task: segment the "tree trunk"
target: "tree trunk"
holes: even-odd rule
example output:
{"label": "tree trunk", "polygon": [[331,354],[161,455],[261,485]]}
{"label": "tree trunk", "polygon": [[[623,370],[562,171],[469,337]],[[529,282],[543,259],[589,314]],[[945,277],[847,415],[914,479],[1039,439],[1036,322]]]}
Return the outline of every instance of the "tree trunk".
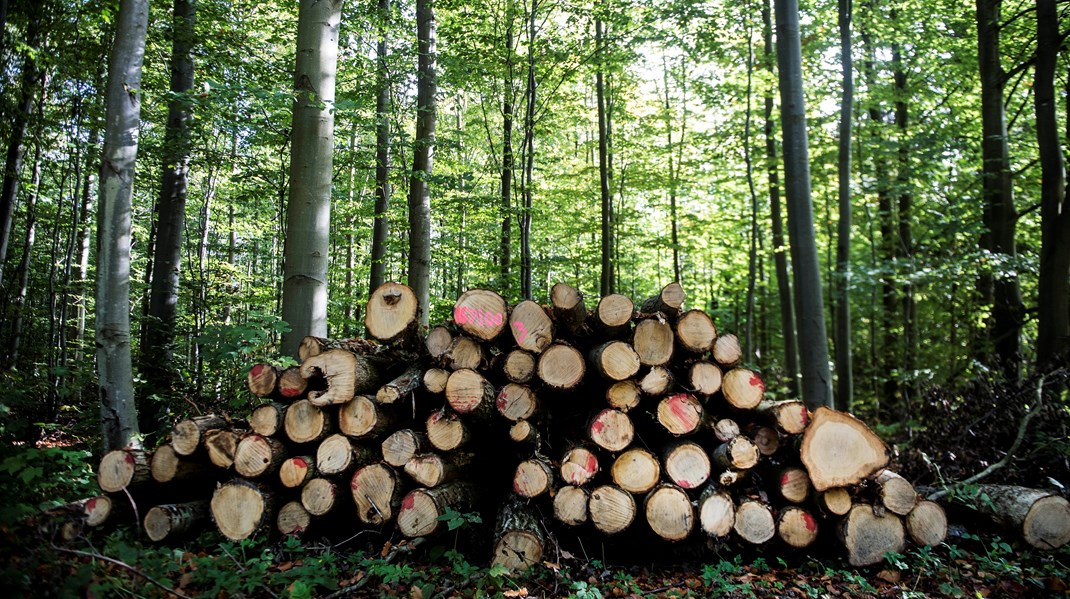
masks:
{"label": "tree trunk", "polygon": [[835,405],[849,412],[853,404],[853,377],[850,298],[849,292],[851,275],[850,258],[851,236],[851,161],[853,98],[854,90],[852,45],[851,36],[852,0],[838,0],[838,13],[842,75],[842,92],[840,110],[838,157],[838,196],[839,218],[837,227],[835,295],[835,342],[837,385]]}
{"label": "tree trunk", "polygon": [[130,265],[131,205],[140,121],[140,98],[141,76],[148,16],[148,0],[121,0],[115,37],[110,56],[107,90],[106,129],[99,188],[97,289],[96,296],[96,324],[97,358],[104,446],[109,450],[140,444],[134,392],[130,342]]}
{"label": "tree trunk", "polygon": [[390,0],[378,0],[379,35],[376,58],[377,62],[376,128],[375,209],[372,244],[370,261],[371,267],[369,290],[375,290],[386,282],[386,246],[389,235],[389,214],[391,189],[389,180],[390,162],[390,122],[391,102],[389,73],[387,61],[388,55],[388,26],[391,8]]}
{"label": "tree trunk", "polygon": [[514,166],[514,155],[512,138],[514,125],[514,73],[513,69],[515,6],[511,0],[506,4],[505,25],[505,50],[506,59],[503,85],[502,122],[502,162],[500,178],[500,209],[501,227],[499,249],[499,286],[502,293],[508,294],[510,283],[512,233],[511,229],[512,213],[512,193]]}
{"label": "tree trunk", "polygon": [[525,94],[524,136],[522,153],[523,162],[521,188],[522,204],[520,215],[521,257],[521,298],[532,299],[532,263],[530,233],[531,227],[533,203],[534,132],[537,93],[535,70],[535,50],[536,44],[538,0],[532,0],[531,9],[528,14],[527,31],[527,78]]}
{"label": "tree trunk", "polygon": [[[913,195],[910,189],[910,139],[908,134],[907,77],[902,61],[900,43],[894,43],[892,53],[894,69],[895,111],[895,121],[898,133],[896,192],[897,196],[897,252],[903,256],[907,271],[902,278],[902,301],[900,318],[903,328],[902,341],[902,368],[909,377],[907,383],[902,388],[907,418],[911,417],[911,404],[915,386],[912,382],[917,365],[917,313],[912,281],[912,264],[913,256],[912,223]],[[893,20],[897,18],[897,11],[893,10],[891,15]]]}
{"label": "tree trunk", "polygon": [[[613,209],[611,193],[611,174],[608,161],[608,148],[609,142],[607,125],[608,121],[604,78],[605,64],[605,46],[603,21],[599,15],[595,18],[596,83],[598,130],[599,178],[601,198],[601,270],[600,295],[607,296],[615,293],[615,285],[613,255]],[[601,10],[597,5],[595,10]]]}
{"label": "tree trunk", "polygon": [[430,238],[430,180],[432,175],[435,138],[437,78],[436,69],[436,23],[432,0],[418,0],[416,7],[418,50],[418,72],[417,76],[416,125],[413,153],[413,165],[408,196],[409,224],[408,283],[416,295],[419,303],[420,325],[425,327],[429,324],[430,306],[430,261],[431,257]]}
{"label": "tree trunk", "polygon": [[342,0],[301,0],[298,19],[297,58],[295,69],[289,199],[287,203],[282,308],[282,318],[292,329],[282,335],[282,354],[296,357],[299,343],[306,335],[327,336],[327,279],[334,138],[335,83]]}
{"label": "tree trunk", "polygon": [[37,143],[35,149],[34,163],[32,169],[32,190],[26,204],[26,230],[22,256],[16,271],[18,275],[18,288],[14,302],[14,321],[12,325],[9,354],[6,363],[9,368],[17,368],[18,357],[21,344],[23,323],[25,315],[27,293],[28,293],[31,259],[36,236],[36,207],[40,194],[41,144]]}

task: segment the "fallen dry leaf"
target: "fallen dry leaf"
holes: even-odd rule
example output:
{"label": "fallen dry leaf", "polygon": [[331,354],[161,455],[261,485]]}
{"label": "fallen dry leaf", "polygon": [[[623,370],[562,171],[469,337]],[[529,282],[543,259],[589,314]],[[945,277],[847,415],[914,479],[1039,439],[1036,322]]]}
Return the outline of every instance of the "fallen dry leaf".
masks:
{"label": "fallen dry leaf", "polygon": [[901,580],[901,572],[895,571],[884,569],[886,570],[882,570],[876,575],[878,579],[891,584],[898,584]]}
{"label": "fallen dry leaf", "polygon": [[517,598],[529,596],[526,587],[521,587],[523,588],[503,592],[503,596],[507,598]]}

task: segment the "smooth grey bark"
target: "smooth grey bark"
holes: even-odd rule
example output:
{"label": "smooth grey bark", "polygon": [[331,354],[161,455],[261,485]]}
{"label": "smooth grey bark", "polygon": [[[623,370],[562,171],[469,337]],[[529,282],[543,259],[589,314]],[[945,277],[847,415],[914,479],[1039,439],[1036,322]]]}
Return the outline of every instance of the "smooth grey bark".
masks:
{"label": "smooth grey bark", "polygon": [[[677,200],[683,148],[687,122],[686,86],[683,88],[684,94],[682,101],[683,113],[681,119],[681,131],[680,138],[674,144],[673,133],[674,126],[671,113],[670,92],[670,68],[663,56],[664,97],[665,120],[669,163],[668,165],[671,235],[670,239],[673,251],[673,265],[674,281],[681,282],[681,276],[678,231]],[[680,79],[685,79],[684,73]],[[678,151],[678,155],[673,154]]]}
{"label": "smooth grey bark", "polygon": [[854,88],[851,23],[852,17],[852,0],[838,0],[838,21],[840,40],[842,79],[838,149],[838,203],[839,215],[837,227],[836,256],[836,270],[834,290],[835,304],[835,349],[837,380],[836,405],[842,410],[851,411],[853,405],[854,389],[852,355],[850,289],[851,273],[850,257],[852,208],[851,193],[851,157],[853,101]]}
{"label": "smooth grey bark", "polygon": [[535,114],[537,95],[536,77],[535,73],[536,21],[539,5],[538,0],[532,0],[531,9],[528,14],[527,25],[527,77],[525,91],[524,137],[522,142],[521,205],[519,227],[521,250],[521,290],[520,294],[523,299],[532,299],[532,262],[530,237],[532,217],[533,195],[534,141]]}
{"label": "smooth grey bark", "polygon": [[390,129],[391,107],[390,84],[388,65],[388,25],[391,9],[390,0],[378,0],[379,34],[376,57],[377,94],[376,99],[376,125],[375,210],[371,251],[371,268],[369,288],[369,294],[386,282],[386,247],[389,234],[389,213],[391,190],[389,178],[390,164]]}
{"label": "smooth grey bark", "polygon": [[774,0],[781,104],[781,123],[784,140],[785,187],[788,211],[788,228],[795,285],[795,303],[799,337],[807,342],[800,346],[803,401],[812,408],[832,405],[828,345],[823,304],[821,276],[816,245],[811,199],[807,130],[803,90],[798,5],[797,0]]}
{"label": "smooth grey bark", "polygon": [[416,124],[413,153],[413,167],[409,182],[408,208],[409,238],[408,273],[408,283],[416,295],[419,303],[420,325],[428,326],[430,313],[430,224],[430,179],[432,174],[435,142],[437,77],[436,68],[436,23],[433,4],[433,0],[418,0],[416,6],[418,49],[417,95],[416,106]]}
{"label": "smooth grey bark", "polygon": [[598,120],[598,142],[599,174],[601,205],[601,266],[600,295],[605,296],[615,292],[615,283],[613,259],[613,209],[611,193],[611,175],[608,161],[609,157],[608,120],[604,79],[605,61],[605,53],[603,23],[600,17],[595,18],[595,38],[597,58],[596,77],[596,89]]}
{"label": "smooth grey bark", "polygon": [[[754,51],[752,45],[748,45],[747,60],[746,109],[744,132],[744,158],[750,205],[750,221],[748,247],[748,270],[743,352],[744,360],[748,362],[760,352],[755,352],[754,342],[756,289],[758,274],[758,200],[754,178],[753,160],[751,153],[751,134],[753,114],[752,107],[752,99],[754,83]],[[747,19],[747,37],[751,38],[751,21]]]}
{"label": "smooth grey bark", "polygon": [[140,119],[140,90],[148,16],[148,0],[120,0],[114,40],[111,50],[106,95],[106,125],[99,188],[96,320],[97,359],[103,439],[106,450],[140,445],[139,432],[134,392],[130,340],[130,274],[131,206]]}
{"label": "smooth grey bark", "polygon": [[512,246],[512,194],[514,167],[514,154],[513,143],[515,87],[514,82],[514,39],[515,5],[513,0],[507,0],[505,19],[505,72],[503,78],[502,121],[502,157],[500,179],[500,209],[501,228],[499,246],[499,292],[508,297],[510,278]]}
{"label": "smooth grey bark", "polygon": [[[913,194],[910,187],[910,144],[908,126],[909,111],[907,101],[908,96],[906,71],[903,67],[901,45],[896,41],[892,49],[894,96],[894,117],[899,136],[897,147],[896,200],[897,217],[896,228],[896,255],[901,256],[906,272],[901,275],[900,300],[901,304],[900,317],[903,329],[901,337],[902,355],[901,369],[907,374],[905,382],[899,386],[908,412],[912,411],[911,406],[916,386],[913,382],[913,375],[917,367],[917,312],[913,285],[911,281],[913,253],[912,223],[913,219]],[[891,15],[893,20],[897,19],[897,11],[893,10]]]}
{"label": "smooth grey bark", "polygon": [[323,337],[327,335],[327,287],[334,134],[334,109],[339,30],[342,0],[301,0],[299,7],[296,63],[295,70],[289,198],[286,206],[282,306],[282,319],[290,324],[290,331],[283,334],[281,348],[283,355],[296,357],[299,344],[304,337],[310,335]]}

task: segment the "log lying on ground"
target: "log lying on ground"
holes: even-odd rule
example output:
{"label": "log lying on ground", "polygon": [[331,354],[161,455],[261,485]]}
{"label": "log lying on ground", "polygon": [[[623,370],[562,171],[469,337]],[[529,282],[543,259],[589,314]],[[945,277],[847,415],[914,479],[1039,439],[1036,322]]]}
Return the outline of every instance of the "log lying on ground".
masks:
{"label": "log lying on ground", "polygon": [[818,523],[812,514],[805,509],[798,506],[788,506],[781,511],[777,519],[776,527],[778,537],[789,546],[795,548],[806,548],[816,541],[818,534]]}
{"label": "log lying on ground", "polygon": [[475,489],[471,483],[458,481],[430,489],[416,489],[406,494],[402,501],[397,517],[397,522],[400,532],[404,535],[411,538],[427,536],[435,533],[443,524],[440,518],[450,509],[454,511],[463,513],[470,510],[475,500]]}
{"label": "log lying on ground", "polygon": [[586,489],[579,486],[567,485],[558,489],[553,498],[553,511],[555,519],[570,526],[578,526],[588,521],[588,505],[590,497]]}
{"label": "log lying on ground", "polygon": [[266,485],[259,485],[243,479],[235,479],[218,487],[212,497],[210,505],[213,520],[218,530],[230,540],[239,541],[252,536],[264,527],[273,518],[274,494]]}
{"label": "log lying on ground", "polygon": [[153,480],[159,483],[194,481],[209,476],[211,473],[207,465],[202,462],[185,459],[177,454],[171,445],[164,444],[153,452],[150,464],[150,469]]}
{"label": "log lying on ground", "polygon": [[644,503],[644,510],[646,519],[652,530],[660,537],[668,541],[681,541],[687,538],[693,529],[695,521],[694,509],[686,492],[682,489],[674,485],[666,483],[660,485],[646,496]]}
{"label": "log lying on ground", "polygon": [[308,529],[312,520],[311,516],[301,503],[300,501],[291,501],[280,507],[276,520],[276,528],[282,535],[299,535]]}
{"label": "log lying on ground", "polygon": [[917,503],[905,519],[906,530],[913,542],[920,546],[935,546],[944,541],[948,532],[948,523],[946,514],[943,508],[934,501],[922,500]]}
{"label": "log lying on ground", "polygon": [[208,521],[209,513],[209,502],[205,500],[176,504],[163,504],[152,507],[145,515],[143,526],[146,533],[150,540],[157,542],[177,537],[194,530]]}
{"label": "log lying on ground", "polygon": [[776,526],[773,514],[769,505],[759,500],[753,499],[746,499],[740,503],[735,512],[734,530],[743,540],[756,545],[769,541],[776,533]]}
{"label": "log lying on ground", "polygon": [[367,525],[378,526],[392,522],[401,505],[402,489],[398,475],[387,465],[382,462],[365,466],[357,470],[351,481],[351,492],[356,505],[358,518]]}
{"label": "log lying on ground", "polygon": [[591,491],[588,506],[589,517],[596,529],[608,535],[616,534],[625,530],[632,524],[636,515],[636,502],[631,494],[613,485],[602,485]]}
{"label": "log lying on ground", "polygon": [[918,495],[913,485],[903,477],[889,470],[883,470],[876,478],[876,482],[880,489],[879,494],[881,503],[890,511],[901,516],[905,516],[913,510],[918,500]]}
{"label": "log lying on ground", "polygon": [[545,540],[539,520],[535,512],[522,498],[515,497],[506,501],[499,510],[495,531],[495,545],[490,566],[500,566],[509,572],[522,572],[541,562],[544,551]]}
{"label": "log lying on ground", "polygon": [[883,442],[863,423],[850,415],[819,406],[815,412],[812,420],[805,432],[800,447],[800,457],[808,472],[812,484],[817,491],[857,484],[887,465],[890,453]]}
{"label": "log lying on ground", "polygon": [[734,501],[729,493],[715,485],[709,485],[702,493],[698,505],[700,529],[710,537],[726,537],[733,529],[736,521]]}
{"label": "log lying on ground", "polygon": [[101,460],[98,468],[97,477],[98,484],[103,491],[110,493],[118,492],[147,484],[152,480],[150,461],[150,455],[145,450],[129,449],[109,451]]}
{"label": "log lying on ground", "polygon": [[[977,489],[978,500],[972,502],[974,509],[986,514],[1000,525],[1021,535],[1028,544],[1038,549],[1054,550],[1070,542],[1070,503],[1065,498],[1047,491],[1016,486],[1000,485],[979,485]],[[980,499],[981,495],[988,496],[988,501]]]}
{"label": "log lying on ground", "polygon": [[895,514],[881,510],[881,514],[871,506],[864,504],[855,504],[841,522],[838,529],[838,536],[846,548],[849,563],[854,566],[864,566],[878,563],[884,559],[885,554],[892,552],[901,553],[905,546],[905,530],[901,519]]}

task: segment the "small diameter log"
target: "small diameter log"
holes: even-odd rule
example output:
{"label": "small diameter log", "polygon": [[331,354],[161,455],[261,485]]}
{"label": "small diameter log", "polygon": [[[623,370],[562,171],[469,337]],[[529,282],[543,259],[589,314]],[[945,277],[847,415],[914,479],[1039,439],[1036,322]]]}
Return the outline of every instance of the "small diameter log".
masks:
{"label": "small diameter log", "polygon": [[452,346],[453,340],[453,335],[447,327],[443,326],[434,326],[428,333],[425,339],[425,347],[430,357],[437,362],[445,358],[446,354]]}
{"label": "small diameter log", "polygon": [[693,364],[689,370],[689,375],[690,387],[696,394],[707,397],[716,393],[721,390],[723,375],[719,366],[710,362],[705,361],[701,361]]}
{"label": "small diameter log", "polygon": [[778,452],[780,445],[780,436],[775,428],[766,426],[753,426],[748,428],[748,434],[758,449],[761,455],[766,456],[772,456]]}
{"label": "small diameter log", "polygon": [[831,515],[842,516],[846,515],[851,509],[853,502],[849,491],[846,488],[839,487],[835,488],[831,488],[817,494],[816,496],[819,507]]}
{"label": "small diameter log", "polygon": [[149,452],[138,449],[124,449],[110,451],[104,455],[99,464],[97,475],[97,480],[100,488],[107,493],[119,492],[125,489],[138,487],[151,482],[152,478]]}
{"label": "small diameter log", "polygon": [[616,534],[628,528],[635,519],[637,508],[634,498],[631,494],[613,485],[602,485],[592,490],[588,504],[588,511],[590,518],[596,529],[608,535]]}
{"label": "small diameter log", "polygon": [[716,338],[712,349],[713,357],[718,363],[727,368],[731,368],[736,366],[741,362],[742,356],[742,349],[738,338],[732,334],[722,334]]}
{"label": "small diameter log", "polygon": [[674,336],[672,328],[661,314],[654,317],[644,319],[638,322],[633,333],[632,346],[637,354],[641,365],[646,366],[663,366],[669,363],[672,357],[674,346]]}
{"label": "small diameter log", "polygon": [[87,498],[51,508],[43,512],[38,519],[40,533],[50,538],[56,538],[67,543],[72,542],[86,533],[84,529],[101,526],[117,515],[118,510],[123,506],[129,506],[130,502],[124,497],[121,502],[117,500],[113,502],[111,498],[105,495]]}
{"label": "small diameter log", "polygon": [[612,294],[601,298],[593,313],[594,326],[606,335],[611,337],[622,335],[628,331],[634,311],[634,304],[630,298],[620,294]]}
{"label": "small diameter log", "polygon": [[339,407],[338,414],[338,429],[342,434],[355,439],[378,439],[393,427],[392,412],[379,405],[371,396],[359,395]]}
{"label": "small diameter log", "polygon": [[645,300],[641,305],[640,312],[647,313],[661,312],[668,316],[676,316],[679,312],[683,304],[685,298],[685,294],[681,285],[677,282],[672,282],[663,287],[658,294]]}
{"label": "small diameter log", "polygon": [[782,497],[789,502],[798,504],[803,502],[808,496],[811,488],[809,477],[807,473],[804,469],[796,467],[790,467],[782,470],[779,476],[777,490]]}
{"label": "small diameter log", "polygon": [[632,380],[626,380],[614,383],[607,388],[606,393],[606,400],[609,406],[620,410],[624,412],[627,412],[639,405],[641,397],[641,390],[639,384]]}
{"label": "small diameter log", "polygon": [[450,370],[471,369],[480,369],[484,358],[483,349],[479,342],[467,336],[461,335],[454,338],[452,345],[446,355],[446,362]]}
{"label": "small diameter log", "polygon": [[913,485],[903,477],[889,470],[884,470],[875,478],[880,490],[879,494],[880,500],[884,507],[896,514],[906,517],[914,508],[918,501],[918,495]]}
{"label": "small diameter log", "polygon": [[830,488],[854,485],[875,473],[887,465],[889,454],[887,447],[865,424],[850,415],[820,406],[814,413],[813,418],[804,435],[800,447],[800,457],[810,476],[811,482],[817,491],[823,491]]}
{"label": "small diameter log", "polygon": [[259,397],[268,397],[275,393],[279,374],[277,369],[273,366],[269,364],[258,363],[252,366],[247,373],[247,386],[250,392]]}
{"label": "small diameter log", "polygon": [[302,361],[299,371],[304,378],[322,377],[325,381],[326,390],[308,391],[308,399],[313,405],[321,406],[345,403],[358,394],[374,393],[381,384],[381,378],[377,369],[363,356],[341,349],[332,349]]}
{"label": "small diameter log", "polygon": [[634,427],[630,418],[622,412],[612,409],[605,409],[598,413],[589,423],[587,429],[590,440],[600,447],[612,452],[621,451],[631,444],[634,436]]}
{"label": "small diameter log", "polygon": [[507,322],[507,306],[505,300],[498,294],[492,291],[484,289],[471,289],[462,294],[455,303],[453,314],[454,320],[464,332],[482,341],[491,341],[497,338],[505,329]]}
{"label": "small diameter log", "polygon": [[387,344],[406,342],[417,331],[419,322],[419,301],[412,289],[400,283],[388,282],[376,288],[372,293],[368,301],[365,312],[365,323],[368,334],[380,342]]}
{"label": "small diameter log", "polygon": [[176,454],[173,448],[169,444],[159,446],[153,453],[150,464],[150,469],[153,480],[159,483],[190,481],[203,477],[208,474],[208,466],[202,462],[197,462],[186,460]]}
{"label": "small diameter log", "polygon": [[804,432],[810,421],[809,411],[803,402],[795,400],[772,401],[764,400],[757,407],[758,413],[768,422],[785,434],[798,434]]}
{"label": "small diameter log", "polygon": [[948,523],[945,511],[937,502],[923,500],[918,502],[905,519],[905,527],[912,541],[919,546],[935,546],[944,541],[948,532]]}
{"label": "small diameter log", "polygon": [[672,542],[682,541],[689,536],[694,527],[695,521],[695,513],[690,499],[684,490],[672,484],[661,484],[647,495],[644,501],[644,508],[646,519],[651,528],[659,537]]}
{"label": "small diameter log", "polygon": [[636,494],[640,494],[648,492],[657,484],[661,474],[661,467],[657,457],[647,450],[636,447],[628,450],[617,457],[611,468],[612,481],[623,490]]}
{"label": "small diameter log", "polygon": [[702,405],[695,396],[688,393],[677,393],[664,398],[659,403],[657,409],[657,420],[667,431],[676,436],[687,435],[696,432],[702,424],[704,417],[704,410]]}
{"label": "small diameter log", "polygon": [[587,316],[587,312],[582,294],[576,288],[564,283],[557,283],[551,288],[550,297],[552,316],[558,327],[575,334],[581,329]]}
{"label": "small diameter log", "polygon": [[660,396],[669,392],[674,381],[674,377],[668,368],[660,366],[654,366],[639,381],[640,391],[647,396]]}
{"label": "small diameter log", "polygon": [[449,376],[449,371],[439,368],[430,368],[423,372],[422,382],[425,389],[430,393],[437,395],[444,392]]}
{"label": "small diameter log", "polygon": [[316,477],[309,481],[301,489],[301,503],[311,516],[322,516],[328,513],[337,505],[338,493],[337,485],[329,479]]}
{"label": "small diameter log", "polygon": [[512,350],[506,355],[503,365],[503,371],[506,378],[513,383],[524,384],[530,382],[535,373],[536,361],[532,354],[523,350]]}
{"label": "small diameter log", "polygon": [[585,362],[581,353],[571,346],[559,343],[552,345],[540,355],[536,369],[537,376],[550,388],[561,390],[568,390],[577,386],[583,379],[585,372]]}
{"label": "small diameter log", "polygon": [[471,461],[472,456],[458,452],[453,452],[446,455],[431,453],[418,455],[409,460],[404,467],[404,472],[420,486],[431,488],[440,486],[446,483],[457,479],[465,466]]}
{"label": "small diameter log", "polygon": [[735,524],[735,504],[731,496],[727,491],[721,490],[715,485],[711,484],[703,491],[698,503],[698,513],[700,528],[707,535],[711,537],[725,537],[731,532]]}
{"label": "small diameter log", "polygon": [[632,378],[640,369],[640,358],[631,345],[623,341],[610,341],[591,350],[589,358],[594,370],[605,380],[613,382]]}
{"label": "small diameter log", "polygon": [[209,430],[204,434],[203,443],[207,451],[209,461],[215,466],[222,469],[229,469],[233,466],[235,452],[242,437],[240,432],[222,429]]}
{"label": "small diameter log", "polygon": [[275,402],[271,402],[259,406],[254,409],[249,416],[248,423],[251,430],[256,433],[265,436],[274,436],[282,431],[285,413],[287,406],[283,404]]}
{"label": "small diameter log", "polygon": [[555,519],[569,526],[578,526],[588,521],[588,509],[589,495],[585,488],[571,485],[566,485],[556,490],[553,499],[553,507]]}
{"label": "small diameter log", "polygon": [[234,456],[234,469],[240,475],[247,478],[253,478],[277,472],[279,468],[289,455],[286,447],[277,439],[252,433],[243,437],[239,443]]}
{"label": "small diameter log", "polygon": [[291,489],[299,488],[317,475],[314,458],[307,456],[294,456],[283,461],[279,468],[279,476],[282,487]]}
{"label": "small diameter log", "polygon": [[598,459],[594,452],[582,446],[576,446],[566,452],[561,462],[560,471],[562,480],[570,485],[581,486],[591,481],[598,472],[600,468]]}
{"label": "small diameter log", "polygon": [[68,513],[73,513],[87,526],[92,528],[101,526],[109,520],[119,509],[110,497],[103,495],[84,499],[56,508]]}
{"label": "small diameter log", "polygon": [[287,410],[284,420],[284,429],[288,438],[295,443],[301,444],[315,442],[323,439],[332,432],[332,421],[324,410],[307,399],[295,401]]}
{"label": "small diameter log", "polygon": [[675,333],[676,342],[684,351],[691,353],[705,353],[711,349],[717,336],[717,330],[710,316],[701,310],[690,310],[680,315],[676,322]]}
{"label": "small diameter log", "polygon": [[839,524],[837,532],[840,540],[847,549],[848,561],[852,566],[865,566],[881,562],[886,554],[890,552],[901,553],[905,547],[905,530],[900,517],[884,510],[875,510],[872,506],[865,504],[855,504]]}
{"label": "small diameter log", "polygon": [[535,443],[538,439],[538,430],[528,421],[522,420],[513,424],[509,430],[509,436],[511,440],[517,443]]}
{"label": "small diameter log", "polygon": [[535,393],[527,386],[510,382],[498,392],[495,402],[498,412],[507,419],[514,422],[520,420],[527,419],[534,415],[538,407]]}
{"label": "small diameter log", "polygon": [[744,499],[737,507],[735,513],[735,520],[733,528],[738,535],[746,542],[757,545],[769,541],[776,533],[776,525],[771,508],[764,502],[754,499]]}
{"label": "small diameter log", "polygon": [[818,523],[810,512],[798,506],[788,506],[781,510],[776,523],[777,536],[789,546],[795,548],[805,548],[814,543],[818,535]]}
{"label": "small diameter log", "polygon": [[222,417],[215,415],[206,415],[181,420],[173,426],[171,437],[171,444],[177,454],[183,456],[192,455],[199,447],[206,432],[211,430],[228,428],[227,422]]}
{"label": "small diameter log", "polygon": [[517,346],[522,349],[536,353],[540,353],[550,345],[554,338],[553,323],[543,308],[536,302],[529,300],[525,300],[513,307],[509,320],[510,329]]}
{"label": "small diameter log", "polygon": [[513,477],[513,492],[524,498],[534,498],[550,491],[553,480],[553,473],[550,465],[547,461],[540,459],[527,459],[518,464]]}
{"label": "small diameter log", "polygon": [[428,441],[426,436],[410,429],[400,429],[386,438],[381,445],[383,460],[392,467],[403,467],[410,460],[426,448]]}
{"label": "small diameter log", "polygon": [[320,475],[327,476],[341,475],[352,471],[377,459],[372,450],[365,446],[352,443],[346,436],[339,434],[334,434],[323,440],[318,447],[316,455],[316,465]]}
{"label": "small diameter log", "polygon": [[722,442],[726,442],[741,434],[740,428],[735,420],[728,418],[724,418],[716,421],[713,426],[714,435],[717,440]]}
{"label": "small diameter log", "polygon": [[1016,486],[998,485],[979,485],[978,490],[978,498],[986,494],[990,501],[979,499],[973,502],[977,510],[989,516],[998,524],[1021,535],[1028,544],[1035,548],[1045,550],[1054,550],[1066,544],[1070,539],[1070,503],[1062,497],[1047,491]]}
{"label": "small diameter log", "polygon": [[291,366],[281,371],[278,384],[278,392],[280,396],[288,401],[292,401],[302,397],[305,393],[308,387],[308,379],[303,376],[299,366]]}
{"label": "small diameter log", "polygon": [[422,369],[417,365],[413,365],[396,378],[380,387],[376,393],[375,398],[378,403],[386,405],[392,404],[410,396],[413,392],[419,388],[422,382]]}
{"label": "small diameter log", "polygon": [[445,394],[446,400],[452,409],[459,414],[477,416],[488,416],[494,408],[495,402],[495,391],[494,386],[475,370],[461,369],[453,372],[448,379]]}
{"label": "small diameter log", "polygon": [[427,441],[436,449],[443,452],[449,452],[461,447],[468,443],[471,437],[468,427],[456,413],[445,409],[433,411],[426,420]]}
{"label": "small diameter log", "polygon": [[301,503],[302,502],[294,500],[287,503],[280,508],[276,520],[276,528],[282,535],[299,535],[306,531],[311,523],[311,516]]}
{"label": "small diameter log", "polygon": [[302,362],[308,358],[315,356],[332,349],[341,349],[359,354],[368,354],[374,352],[378,346],[376,342],[360,338],[346,339],[334,339],[311,336],[305,336],[298,347],[298,360]]}
{"label": "small diameter log", "polygon": [[712,459],[715,464],[723,469],[740,470],[746,470],[754,467],[759,461],[759,455],[758,447],[748,438],[742,435],[734,438],[727,442],[720,445],[713,451]]}
{"label": "small diameter log", "polygon": [[724,398],[728,405],[739,410],[751,410],[759,406],[764,397],[764,382],[759,374],[748,369],[740,368],[733,368],[724,374],[722,382],[722,390]]}
{"label": "small diameter log", "polygon": [[711,461],[705,449],[699,444],[688,441],[679,441],[670,445],[663,455],[664,470],[667,477],[675,484],[684,489],[694,489],[704,485],[711,475]]}
{"label": "small diameter log", "polygon": [[146,513],[143,523],[143,527],[150,540],[158,542],[168,539],[173,539],[199,527],[208,521],[210,511],[208,499],[186,503],[174,504],[165,504],[154,506]]}
{"label": "small diameter log", "polygon": [[378,526],[391,522],[399,510],[401,499],[401,485],[395,472],[387,464],[378,463],[365,466],[357,470],[351,481],[351,492],[356,505],[358,518],[366,525]]}
{"label": "small diameter log", "polygon": [[244,479],[235,479],[218,487],[213,494],[210,505],[212,516],[218,530],[230,540],[239,541],[254,535],[271,520],[274,503],[274,495],[268,488]]}
{"label": "small diameter log", "polygon": [[471,509],[475,499],[475,489],[471,483],[458,481],[431,489],[416,489],[411,491],[402,499],[401,506],[397,516],[397,522],[400,532],[405,536],[411,538],[429,536],[445,527],[439,517],[446,513],[447,509],[463,513]]}
{"label": "small diameter log", "polygon": [[729,487],[737,483],[745,478],[749,471],[750,470],[733,470],[729,469],[721,472],[717,475],[717,484],[722,487]]}
{"label": "small diameter log", "polygon": [[520,498],[514,497],[504,503],[498,515],[495,533],[495,545],[490,567],[500,566],[508,572],[515,573],[526,571],[532,566],[540,563],[543,555],[545,539],[537,512]]}

